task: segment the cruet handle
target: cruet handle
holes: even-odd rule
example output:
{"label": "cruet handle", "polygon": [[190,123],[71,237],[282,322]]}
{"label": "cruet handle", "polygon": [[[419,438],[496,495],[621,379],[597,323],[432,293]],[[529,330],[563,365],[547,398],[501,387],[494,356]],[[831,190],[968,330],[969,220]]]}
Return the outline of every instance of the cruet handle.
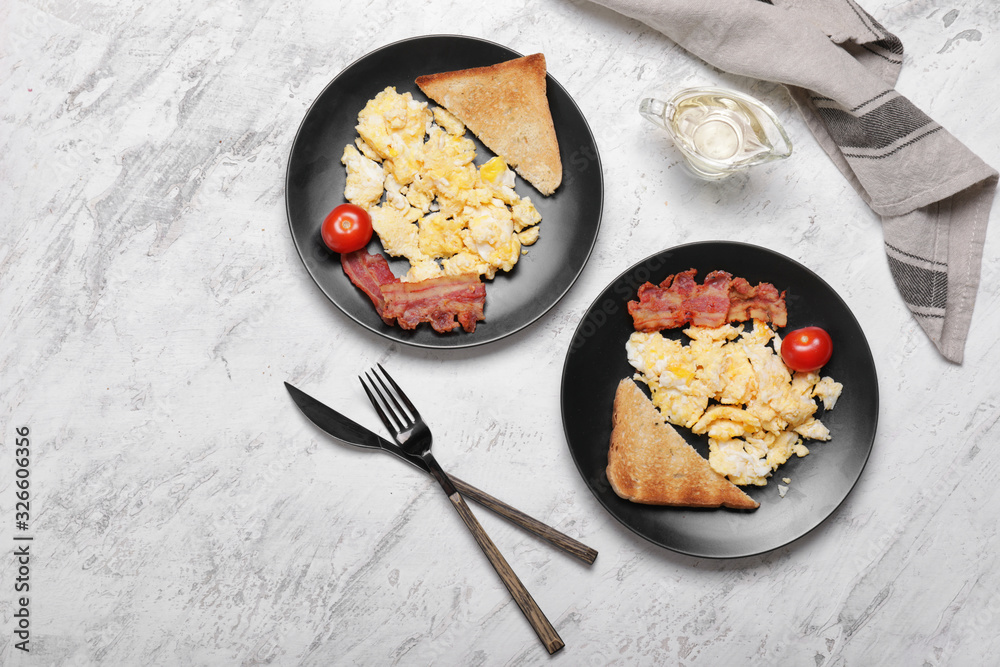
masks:
{"label": "cruet handle", "polygon": [[640,101],[639,110],[640,114],[647,119],[665,129],[669,129],[667,123],[668,110],[669,104],[655,98],[645,98]]}

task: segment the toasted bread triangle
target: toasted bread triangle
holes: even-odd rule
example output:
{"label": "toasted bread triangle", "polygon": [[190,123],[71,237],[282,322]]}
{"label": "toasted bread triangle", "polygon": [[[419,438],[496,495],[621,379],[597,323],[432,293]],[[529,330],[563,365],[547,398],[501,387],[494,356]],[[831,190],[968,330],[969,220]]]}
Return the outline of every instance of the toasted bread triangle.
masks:
{"label": "toasted bread triangle", "polygon": [[562,168],[559,149],[546,93],[546,67],[544,55],[539,53],[488,66],[421,76],[415,82],[423,92],[459,119],[489,148],[501,157],[523,177],[544,195],[551,195],[562,181]]}
{"label": "toasted bread triangle", "polygon": [[613,489],[621,497],[636,503],[688,507],[725,507],[754,510],[759,504],[720,474],[666,422],[652,403],[632,380],[626,378],[619,383],[614,400],[613,423],[607,475]]}

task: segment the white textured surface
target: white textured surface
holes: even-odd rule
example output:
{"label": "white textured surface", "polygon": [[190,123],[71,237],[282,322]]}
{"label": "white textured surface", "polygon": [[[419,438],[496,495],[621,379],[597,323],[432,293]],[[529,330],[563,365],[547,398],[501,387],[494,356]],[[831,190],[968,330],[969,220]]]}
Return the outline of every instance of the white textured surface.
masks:
{"label": "white textured surface", "polygon": [[[32,428],[31,655],[13,648],[14,561],[0,558],[0,663],[14,665],[649,664],[971,664],[1000,651],[996,571],[1000,413],[997,213],[989,230],[980,291],[964,366],[944,363],[913,321],[891,283],[877,220],[815,145],[781,87],[715,72],[644,26],[583,2],[502,3],[471,11],[467,3],[174,2],[152,3],[13,1],[0,5],[0,276],[0,430],[0,552],[13,549],[13,428]],[[839,291],[865,328],[878,366],[882,405],[875,451],[856,490],[830,520],[804,539],[762,557],[730,561],[693,560],[647,544],[609,517],[585,487],[565,446],[558,407],[561,366],[573,329],[593,297],[624,268],[656,249],[706,238],[762,244],[808,264]],[[535,326],[495,345],[459,352],[422,351],[394,345],[351,324],[313,285],[295,253],[285,219],[283,179],[290,142],[308,105],[338,70],[375,47],[402,37],[454,31],[501,42],[523,53],[545,51],[551,71],[581,106],[599,142],[607,186],[603,228],[588,267],[569,295]],[[599,549],[599,560],[589,569],[489,514],[476,512],[568,645],[550,660],[432,480],[385,456],[336,445],[303,420],[280,384],[290,379],[370,426],[376,423],[353,375],[377,361],[387,363],[404,386],[434,385],[419,403],[435,430],[438,458],[456,474]],[[988,2],[881,1],[864,6],[903,40],[908,53],[898,89],[995,166],[1000,165],[997,131],[1000,9]],[[665,137],[635,112],[643,92],[700,83],[728,85],[761,97],[786,120],[797,149],[793,158],[717,186],[690,181]]]}

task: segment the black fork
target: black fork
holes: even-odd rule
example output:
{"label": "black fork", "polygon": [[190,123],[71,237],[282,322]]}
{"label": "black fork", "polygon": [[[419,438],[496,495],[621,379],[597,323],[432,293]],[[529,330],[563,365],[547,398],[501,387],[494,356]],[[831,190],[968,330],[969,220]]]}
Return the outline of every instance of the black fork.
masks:
{"label": "black fork", "polygon": [[521,610],[550,654],[562,648],[565,644],[485,531],[454,486],[450,479],[431,454],[432,434],[416,409],[398,385],[378,363],[378,371],[374,369],[359,378],[373,406],[399,446],[407,453],[421,457],[425,461]]}

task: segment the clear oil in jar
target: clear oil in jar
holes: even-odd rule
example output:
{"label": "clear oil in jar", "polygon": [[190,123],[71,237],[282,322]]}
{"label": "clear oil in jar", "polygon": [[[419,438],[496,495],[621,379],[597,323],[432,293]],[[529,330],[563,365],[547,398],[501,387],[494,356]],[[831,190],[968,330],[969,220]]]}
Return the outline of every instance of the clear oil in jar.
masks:
{"label": "clear oil in jar", "polygon": [[791,152],[791,143],[773,112],[757,100],[736,92],[722,89],[705,88],[682,90],[666,103],[646,98],[640,106],[640,113],[667,130],[697,176],[712,180],[719,179],[755,164],[787,157]]}
{"label": "clear oil in jar", "polygon": [[750,108],[739,100],[718,94],[701,94],[686,98],[677,103],[671,119],[671,124],[676,134],[693,151],[703,157],[721,162],[734,163],[750,159],[773,149],[763,129]]}

